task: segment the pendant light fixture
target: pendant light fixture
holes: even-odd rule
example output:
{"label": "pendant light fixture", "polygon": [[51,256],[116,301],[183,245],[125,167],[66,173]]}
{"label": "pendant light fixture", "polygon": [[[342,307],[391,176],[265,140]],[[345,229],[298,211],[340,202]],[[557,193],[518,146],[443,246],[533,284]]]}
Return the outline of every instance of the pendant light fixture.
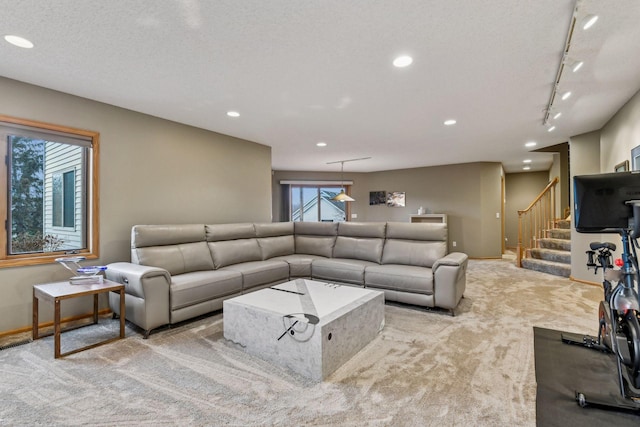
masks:
{"label": "pendant light fixture", "polygon": [[331,199],[331,200],[339,202],[351,202],[356,200],[345,193],[344,184],[344,163],[346,162],[362,160],[370,159],[372,157],[365,157],[367,158],[362,158],[329,162],[326,164],[330,164],[341,163],[341,192]]}

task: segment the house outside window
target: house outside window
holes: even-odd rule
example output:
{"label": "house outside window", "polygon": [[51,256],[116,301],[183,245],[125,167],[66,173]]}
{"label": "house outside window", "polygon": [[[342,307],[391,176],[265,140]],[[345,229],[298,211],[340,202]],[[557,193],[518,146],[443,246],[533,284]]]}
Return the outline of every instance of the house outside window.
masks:
{"label": "house outside window", "polygon": [[98,227],[97,190],[98,133],[0,116],[0,152],[6,160],[0,168],[1,174],[0,197],[5,201],[0,208],[5,227],[0,231],[0,267],[48,263],[65,254],[76,254],[91,258],[97,258]]}
{"label": "house outside window", "polygon": [[341,190],[342,186],[321,186],[291,185],[290,190],[290,220],[296,222],[341,222],[346,221],[347,215],[347,205],[343,202],[339,202],[332,200]]}

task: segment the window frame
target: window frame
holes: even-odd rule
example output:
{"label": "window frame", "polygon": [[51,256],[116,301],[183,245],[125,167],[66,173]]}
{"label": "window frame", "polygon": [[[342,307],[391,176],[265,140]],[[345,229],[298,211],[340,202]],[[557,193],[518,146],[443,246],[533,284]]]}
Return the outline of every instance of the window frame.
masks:
{"label": "window frame", "polygon": [[13,254],[8,253],[8,230],[10,186],[11,185],[8,173],[8,145],[6,140],[0,143],[0,158],[4,159],[0,164],[0,221],[4,221],[4,226],[0,227],[0,268],[48,264],[54,262],[56,258],[70,254],[96,260],[99,256],[99,141],[99,132],[31,120],[13,117],[0,114],[0,126],[30,129],[35,132],[40,131],[51,134],[59,133],[89,141],[89,154],[86,159],[87,175],[86,190],[82,197],[87,208],[83,220],[86,236],[86,248],[78,250],[69,251],[65,250],[41,253]]}

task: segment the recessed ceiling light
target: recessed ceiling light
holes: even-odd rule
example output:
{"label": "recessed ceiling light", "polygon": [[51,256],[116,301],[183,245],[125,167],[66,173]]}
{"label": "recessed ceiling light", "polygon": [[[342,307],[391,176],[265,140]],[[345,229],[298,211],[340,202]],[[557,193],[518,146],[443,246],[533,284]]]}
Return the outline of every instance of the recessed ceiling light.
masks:
{"label": "recessed ceiling light", "polygon": [[228,111],[227,114],[229,117],[238,117],[241,115],[238,112],[234,111]]}
{"label": "recessed ceiling light", "polygon": [[578,61],[573,64],[572,65],[572,71],[575,72],[576,72],[581,69],[584,64],[584,61]]}
{"label": "recessed ceiling light", "polygon": [[325,142],[318,142],[316,145],[319,147],[326,147],[327,145],[327,143]]}
{"label": "recessed ceiling light", "polygon": [[583,20],[583,29],[586,30],[593,26],[596,22],[598,19],[598,15],[595,15],[591,14],[586,16]]}
{"label": "recessed ceiling light", "polygon": [[546,131],[550,132],[554,131],[556,127],[554,126],[552,126]]}
{"label": "recessed ceiling light", "polygon": [[537,145],[538,144],[534,141],[530,141],[525,144],[525,147],[533,147]]}
{"label": "recessed ceiling light", "polygon": [[5,35],[4,38],[6,41],[18,47],[25,48],[33,48],[34,44],[30,41],[24,38],[18,36],[12,35]]}
{"label": "recessed ceiling light", "polygon": [[453,119],[449,119],[445,121],[444,120],[444,125],[449,126],[453,125],[457,123],[457,121]]}
{"label": "recessed ceiling light", "polygon": [[556,113],[553,117],[553,119],[558,119],[562,114],[563,113],[560,112]]}
{"label": "recessed ceiling light", "polygon": [[393,62],[393,65],[400,68],[409,66],[413,61],[412,57],[408,56],[398,56],[400,57],[395,58]]}
{"label": "recessed ceiling light", "polygon": [[527,159],[523,160],[523,163],[530,163],[533,161],[530,159]]}
{"label": "recessed ceiling light", "polygon": [[564,100],[568,99],[571,95],[571,93],[572,92],[568,91],[563,94],[561,99]]}
{"label": "recessed ceiling light", "polygon": [[532,168],[529,166],[525,166],[524,165],[523,170],[529,170]]}

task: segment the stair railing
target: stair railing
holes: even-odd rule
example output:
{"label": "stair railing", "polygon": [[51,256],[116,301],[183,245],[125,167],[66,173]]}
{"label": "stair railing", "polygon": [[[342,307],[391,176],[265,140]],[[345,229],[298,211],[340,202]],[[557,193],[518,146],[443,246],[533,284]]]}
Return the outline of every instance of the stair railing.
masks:
{"label": "stair railing", "polygon": [[555,192],[559,180],[556,176],[533,201],[525,210],[518,210],[518,236],[517,259],[517,266],[522,267],[522,259],[528,255],[531,249],[538,246],[538,239],[543,238],[546,230],[552,228],[555,220],[556,213]]}

